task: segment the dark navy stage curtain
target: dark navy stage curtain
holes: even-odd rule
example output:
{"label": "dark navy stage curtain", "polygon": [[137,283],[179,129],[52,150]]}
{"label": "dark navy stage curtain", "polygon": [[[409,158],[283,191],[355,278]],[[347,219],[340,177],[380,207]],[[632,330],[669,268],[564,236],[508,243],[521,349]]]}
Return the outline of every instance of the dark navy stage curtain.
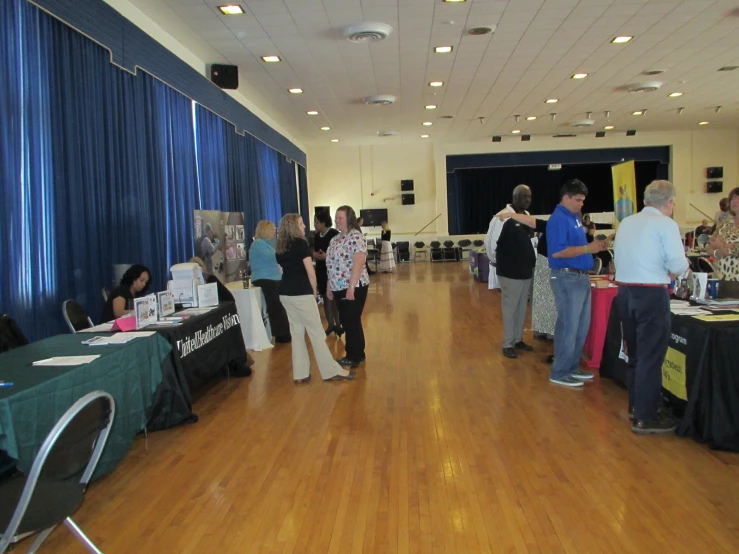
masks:
{"label": "dark navy stage curtain", "polygon": [[198,184],[199,202],[198,209],[207,210],[229,211],[229,194],[228,163],[226,143],[228,135],[235,132],[234,127],[217,115],[201,106],[196,104],[195,108],[197,164],[198,168]]}
{"label": "dark navy stage curtain", "polygon": [[307,180],[307,172],[305,167],[298,165],[298,177],[299,199],[299,212],[301,215],[307,228],[311,228],[313,224],[313,218],[309,212],[309,204]]}
{"label": "dark navy stage curtain", "polygon": [[[529,185],[532,191],[532,203],[529,211],[534,214],[550,214],[559,201],[559,191],[563,183],[570,179],[578,178],[586,184],[589,193],[584,206],[585,212],[609,212],[614,210],[611,165],[607,163],[563,165],[561,170],[549,171],[547,166],[523,166],[458,169],[448,175],[449,234],[477,234],[486,233],[492,216],[512,201],[512,192],[516,185],[521,183]],[[638,210],[643,206],[643,190],[653,179],[666,179],[668,166],[658,161],[636,161],[635,166]]]}
{"label": "dark navy stage curtain", "polygon": [[260,184],[262,189],[262,218],[273,222],[277,226],[283,214],[281,200],[279,163],[279,159],[282,155],[262,142],[255,139],[256,158]]}
{"label": "dark navy stage curtain", "polygon": [[232,210],[244,212],[244,223],[247,248],[249,245],[257,224],[262,218],[264,203],[262,193],[262,189],[259,185],[260,177],[257,165],[257,140],[251,135],[239,135],[234,132],[229,135],[227,143],[229,166],[230,200],[230,206]]}

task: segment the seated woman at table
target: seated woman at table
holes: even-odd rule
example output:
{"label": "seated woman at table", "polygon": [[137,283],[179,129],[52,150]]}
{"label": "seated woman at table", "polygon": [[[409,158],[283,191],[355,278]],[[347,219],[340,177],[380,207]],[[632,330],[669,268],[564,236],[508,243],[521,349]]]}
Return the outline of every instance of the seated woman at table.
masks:
{"label": "seated woman at table", "polygon": [[326,343],[326,337],[321,321],[317,305],[317,283],[311,250],[305,236],[305,227],[301,215],[293,213],[283,216],[277,235],[276,258],[283,270],[279,293],[279,298],[287,313],[292,337],[292,355],[293,377],[296,383],[304,382],[310,379],[310,359],[305,337],[307,331],[321,375],[324,380],[350,380],[354,378],[351,372],[343,369],[334,359]]}
{"label": "seated woman at table", "polygon": [[270,241],[275,238],[275,226],[271,221],[262,220],[257,225],[255,230],[254,241],[249,251],[249,262],[251,269],[251,282],[262,290],[266,304],[272,333],[277,343],[287,343],[291,341],[289,324],[286,312],[280,301],[280,282],[282,278],[281,272],[275,256],[275,249]]}
{"label": "seated woman at table", "polygon": [[214,275],[209,273],[206,265],[202,259],[198,257],[192,257],[188,263],[195,263],[199,265],[202,271],[205,282],[207,284],[215,283],[217,286],[219,302],[234,301],[233,293]]}
{"label": "seated woman at table", "polygon": [[709,242],[708,251],[716,260],[716,269],[715,276],[720,278],[718,296],[722,298],[739,298],[739,188],[734,188],[729,195],[729,202],[731,217],[721,221]]}
{"label": "seated woman at table", "polygon": [[148,287],[151,277],[151,273],[148,268],[140,264],[134,264],[124,274],[121,279],[119,285],[109,296],[103,310],[101,321],[106,322],[122,317],[131,313],[133,309],[133,302],[135,298],[144,296]]}

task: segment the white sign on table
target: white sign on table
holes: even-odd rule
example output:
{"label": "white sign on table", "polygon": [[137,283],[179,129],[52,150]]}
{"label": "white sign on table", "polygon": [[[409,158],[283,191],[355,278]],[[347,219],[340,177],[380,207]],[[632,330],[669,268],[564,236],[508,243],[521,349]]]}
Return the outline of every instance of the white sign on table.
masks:
{"label": "white sign on table", "polygon": [[157,322],[157,302],[154,294],[134,299],[134,312],[136,320],[136,328],[138,329]]}
{"label": "white sign on table", "polygon": [[217,283],[209,283],[211,284],[199,285],[197,290],[198,296],[198,304],[200,308],[207,307],[217,306],[219,302]]}

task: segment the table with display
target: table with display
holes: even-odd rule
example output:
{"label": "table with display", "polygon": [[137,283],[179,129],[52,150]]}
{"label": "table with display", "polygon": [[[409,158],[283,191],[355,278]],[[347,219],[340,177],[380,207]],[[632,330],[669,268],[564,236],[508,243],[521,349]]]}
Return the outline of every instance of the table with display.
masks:
{"label": "table with display", "polygon": [[[113,395],[116,406],[115,420],[95,473],[96,478],[112,471],[129,449],[136,434],[146,427],[148,414],[154,401],[156,391],[162,381],[162,363],[170,354],[172,348],[168,341],[156,334],[135,339],[125,344],[93,347],[82,344],[85,336],[71,334],[52,337],[0,354],[0,379],[14,385],[0,388],[0,449],[16,462],[19,470],[27,473],[41,444],[50,430],[69,407],[89,392],[101,390]],[[74,366],[32,366],[33,362],[53,357],[83,355],[100,355],[90,363]]]}
{"label": "table with display", "polygon": [[[669,348],[662,370],[663,395],[668,399],[676,414],[681,416],[677,431],[678,435],[691,437],[700,442],[709,443],[713,448],[739,452],[739,356],[739,321],[703,321],[689,315],[673,315]],[[618,304],[614,301],[610,314],[600,373],[601,377],[610,377],[626,386],[627,363],[619,357],[622,341]],[[731,318],[738,314],[729,312]]]}
{"label": "table with display", "polygon": [[606,286],[601,288],[595,285],[595,281],[607,282],[607,279],[597,278],[591,278],[591,320],[589,330],[583,350],[587,357],[586,366],[592,369],[596,369],[600,367],[602,354],[607,332],[610,311],[613,301],[617,295],[618,289],[616,285],[610,283]]}
{"label": "table with display", "polygon": [[251,374],[251,361],[247,354],[241,330],[242,325],[234,303],[229,301],[221,303],[202,315],[190,316],[177,326],[151,326],[173,346],[171,352],[162,365],[163,378],[154,395],[154,401],[147,426],[148,430],[161,430],[183,423],[197,422],[198,417],[192,410],[192,392],[212,377],[219,374],[246,376]]}

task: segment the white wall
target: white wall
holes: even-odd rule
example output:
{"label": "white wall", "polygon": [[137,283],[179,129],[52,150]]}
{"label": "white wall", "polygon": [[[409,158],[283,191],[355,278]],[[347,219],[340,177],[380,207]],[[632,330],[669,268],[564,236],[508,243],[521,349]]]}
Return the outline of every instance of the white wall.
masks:
{"label": "white wall", "polygon": [[[393,233],[393,240],[411,240],[412,236],[439,214],[437,207],[436,179],[434,169],[433,147],[429,144],[422,142],[414,144],[353,147],[336,144],[325,148],[308,148],[308,179],[311,214],[315,206],[330,206],[332,213],[338,206],[346,204],[356,209],[387,208],[389,223]],[[415,205],[401,205],[400,183],[402,179],[414,179]],[[430,235],[436,236],[436,227],[434,223],[420,239],[428,242]],[[366,229],[370,237],[379,235],[380,227]]]}
{"label": "white wall", "polygon": [[[360,208],[388,207],[394,237],[416,231],[438,214],[443,214],[421,239],[429,242],[431,233],[444,238],[448,233],[446,186],[446,156],[458,154],[649,146],[671,146],[671,178],[678,190],[675,218],[680,224],[698,223],[705,217],[689,204],[712,216],[718,208],[718,201],[736,186],[739,173],[739,130],[715,131],[703,130],[691,132],[657,133],[640,133],[633,137],[611,135],[604,138],[582,137],[563,139],[539,139],[535,136],[529,143],[511,139],[498,143],[489,142],[434,144],[424,142],[386,146],[358,147],[339,146],[308,150],[308,178],[311,206],[330,205],[332,209],[344,203]],[[724,194],[706,194],[705,168],[714,166],[724,166]],[[416,206],[400,206],[400,179],[415,179]],[[383,202],[383,198],[394,196],[394,200]]]}

